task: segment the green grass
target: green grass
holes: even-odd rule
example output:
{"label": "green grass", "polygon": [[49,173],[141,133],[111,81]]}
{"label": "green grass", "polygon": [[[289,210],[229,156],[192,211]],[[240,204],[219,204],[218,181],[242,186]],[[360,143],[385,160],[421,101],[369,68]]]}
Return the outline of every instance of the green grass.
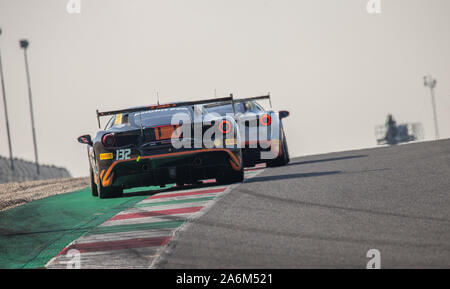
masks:
{"label": "green grass", "polygon": [[[119,212],[131,207],[148,196],[138,196],[109,199],[101,199],[92,197],[89,188],[75,192],[53,196],[28,203],[19,207],[0,212],[0,268],[31,268],[42,267],[53,257],[71,242],[104,222]],[[145,190],[156,190],[160,187],[150,187]]]}

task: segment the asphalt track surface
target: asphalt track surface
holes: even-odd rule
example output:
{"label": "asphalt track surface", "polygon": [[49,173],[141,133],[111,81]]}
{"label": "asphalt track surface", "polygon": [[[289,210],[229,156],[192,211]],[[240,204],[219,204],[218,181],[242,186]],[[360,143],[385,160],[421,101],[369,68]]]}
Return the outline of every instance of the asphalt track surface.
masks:
{"label": "asphalt track surface", "polygon": [[381,252],[381,268],[450,268],[450,140],[436,141],[312,156],[293,159],[288,166],[268,169],[232,190],[194,222],[167,246],[156,267],[161,268],[365,268],[369,258],[365,255],[369,249],[377,249]]}
{"label": "asphalt track surface", "polygon": [[221,187],[210,179],[199,185],[180,187],[151,187],[128,190],[123,198],[101,200],[90,196],[89,188],[48,197],[0,212],[0,268],[70,268],[77,259],[80,268],[365,268],[368,261],[366,254],[369,249],[378,249],[381,253],[381,268],[450,268],[450,140],[437,141],[304,157],[293,159],[288,166],[275,168],[261,168],[246,170],[244,183]]}

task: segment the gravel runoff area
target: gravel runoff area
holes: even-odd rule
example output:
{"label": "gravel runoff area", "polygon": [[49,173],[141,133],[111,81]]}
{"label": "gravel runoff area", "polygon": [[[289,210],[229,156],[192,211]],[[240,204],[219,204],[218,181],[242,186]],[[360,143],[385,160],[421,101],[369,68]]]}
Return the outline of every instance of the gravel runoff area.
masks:
{"label": "gravel runoff area", "polygon": [[67,193],[79,190],[85,188],[90,185],[89,178],[86,177],[82,178],[71,178],[53,179],[33,181],[19,182],[0,184],[0,211],[1,211],[16,207],[32,201],[59,194]]}

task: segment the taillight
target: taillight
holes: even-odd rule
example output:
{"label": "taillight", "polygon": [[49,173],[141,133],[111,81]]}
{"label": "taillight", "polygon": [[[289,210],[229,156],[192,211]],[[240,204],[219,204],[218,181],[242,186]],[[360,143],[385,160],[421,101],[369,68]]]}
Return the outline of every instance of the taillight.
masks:
{"label": "taillight", "polygon": [[271,123],[271,117],[269,115],[265,114],[263,115],[259,118],[259,120],[260,124],[264,126],[269,126]]}
{"label": "taillight", "polygon": [[112,133],[107,133],[109,134],[105,134],[102,138],[102,142],[104,146],[114,146],[116,141],[115,138],[114,134]]}
{"label": "taillight", "polygon": [[219,125],[219,130],[223,133],[225,134],[231,131],[232,127],[230,122],[226,120],[222,121]]}

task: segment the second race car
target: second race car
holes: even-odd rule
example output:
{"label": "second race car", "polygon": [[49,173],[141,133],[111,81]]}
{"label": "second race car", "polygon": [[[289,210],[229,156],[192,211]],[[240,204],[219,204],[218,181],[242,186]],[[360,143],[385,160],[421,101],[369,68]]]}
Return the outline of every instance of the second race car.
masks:
{"label": "second race car", "polygon": [[229,101],[218,100],[214,103],[204,105],[208,113],[216,113],[223,116],[228,115],[234,117],[239,126],[241,143],[240,144],[243,150],[243,154],[244,166],[249,167],[254,166],[258,163],[266,163],[268,167],[281,166],[288,164],[290,160],[287,142],[282,120],[289,116],[289,112],[285,110],[277,112],[265,109],[256,101],[267,99],[270,101],[270,95],[261,96],[239,99],[233,99]]}

